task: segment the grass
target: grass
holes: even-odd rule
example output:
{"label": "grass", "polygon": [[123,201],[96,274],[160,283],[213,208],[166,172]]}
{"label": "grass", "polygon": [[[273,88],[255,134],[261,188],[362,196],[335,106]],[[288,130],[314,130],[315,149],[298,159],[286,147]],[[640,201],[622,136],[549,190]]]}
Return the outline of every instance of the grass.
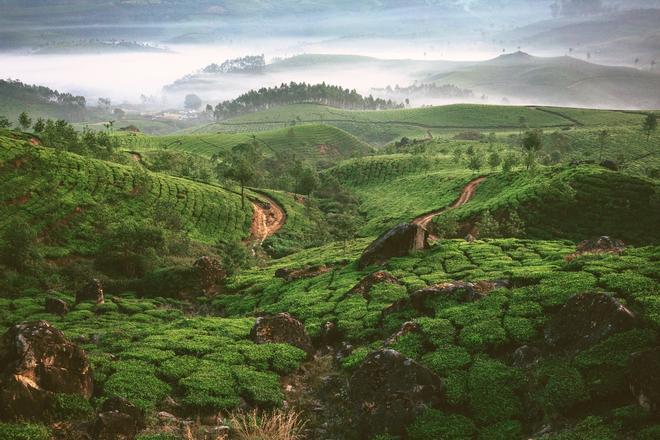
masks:
{"label": "grass", "polygon": [[100,230],[113,221],[129,218],[153,221],[164,208],[179,214],[184,229],[193,239],[212,244],[221,240],[239,240],[247,236],[251,221],[251,210],[248,204],[242,210],[240,196],[220,188],[164,175],[147,172],[137,167],[118,165],[32,145],[26,141],[14,139],[9,136],[0,136],[1,189],[3,202],[0,207],[3,228],[11,218],[24,217],[48,243],[78,253],[89,254],[97,243]]}

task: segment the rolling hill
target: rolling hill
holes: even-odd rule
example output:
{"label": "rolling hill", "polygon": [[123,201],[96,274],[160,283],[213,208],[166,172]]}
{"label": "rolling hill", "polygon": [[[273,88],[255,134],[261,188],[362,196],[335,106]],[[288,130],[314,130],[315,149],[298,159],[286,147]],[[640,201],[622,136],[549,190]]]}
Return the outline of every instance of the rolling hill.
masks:
{"label": "rolling hill", "polygon": [[561,106],[574,106],[608,108],[660,109],[660,75],[650,72],[645,72],[630,68],[597,65],[570,57],[557,57],[551,58],[535,57],[523,52],[517,52],[459,69],[455,71],[431,76],[428,80],[441,84],[449,83],[500,99],[506,98],[511,102],[526,104],[531,103]]}
{"label": "rolling hill", "polygon": [[234,146],[241,143],[252,142],[255,138],[262,148],[264,154],[271,155],[275,152],[285,152],[294,154],[301,160],[317,164],[368,154],[372,151],[372,147],[350,134],[331,126],[316,124],[311,124],[260,132],[254,135],[247,133],[186,134],[162,136],[148,136],[137,134],[120,134],[120,139],[124,148],[137,151],[156,149],[175,149],[195,153],[209,158],[217,153],[229,150]]}
{"label": "rolling hill", "polygon": [[109,224],[125,220],[144,221],[157,224],[157,219],[167,211],[179,217],[182,229],[193,239],[212,244],[222,241],[240,240],[248,236],[253,213],[249,205],[242,209],[240,196],[221,188],[145,171],[137,167],[123,166],[38,146],[26,138],[18,139],[3,131],[0,135],[0,183],[2,195],[0,228],[7,228],[8,222],[21,218],[32,226],[54,255],[81,254],[94,254],[99,244],[99,234]]}

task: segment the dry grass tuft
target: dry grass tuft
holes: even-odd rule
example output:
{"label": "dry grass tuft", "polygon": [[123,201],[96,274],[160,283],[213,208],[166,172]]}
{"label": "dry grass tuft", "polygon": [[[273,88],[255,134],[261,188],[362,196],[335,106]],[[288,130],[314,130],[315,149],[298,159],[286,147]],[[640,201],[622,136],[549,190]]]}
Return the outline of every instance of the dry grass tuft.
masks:
{"label": "dry grass tuft", "polygon": [[271,412],[261,413],[254,410],[246,413],[235,413],[230,416],[230,422],[234,436],[231,436],[239,440],[301,440],[305,422],[296,411],[283,411],[279,410]]}

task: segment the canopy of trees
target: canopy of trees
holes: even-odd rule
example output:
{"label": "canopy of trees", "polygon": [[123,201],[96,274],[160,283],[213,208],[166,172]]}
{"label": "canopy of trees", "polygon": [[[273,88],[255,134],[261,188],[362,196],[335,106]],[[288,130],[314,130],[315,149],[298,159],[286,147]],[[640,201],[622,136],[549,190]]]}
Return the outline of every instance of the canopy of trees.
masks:
{"label": "canopy of trees", "polygon": [[264,55],[259,55],[257,56],[249,56],[227,60],[219,65],[215,63],[209,65],[202,69],[202,73],[209,73],[213,74],[224,73],[262,73],[266,65]]}
{"label": "canopy of trees", "polygon": [[24,102],[35,102],[50,103],[54,102],[63,105],[75,107],[84,108],[86,104],[86,99],[82,96],[75,96],[69,93],[61,93],[44,86],[32,85],[25,84],[18,80],[4,80],[0,79],[0,96],[5,97],[11,97]]}
{"label": "canopy of trees", "polygon": [[225,101],[218,104],[214,110],[214,116],[218,120],[267,109],[271,107],[299,103],[317,103],[345,109],[373,110],[403,108],[403,105],[371,96],[365,98],[354,90],[345,89],[339,86],[328,85],[324,83],[316,85],[292,82],[278,87],[264,88],[257,90],[252,90],[231,101]]}

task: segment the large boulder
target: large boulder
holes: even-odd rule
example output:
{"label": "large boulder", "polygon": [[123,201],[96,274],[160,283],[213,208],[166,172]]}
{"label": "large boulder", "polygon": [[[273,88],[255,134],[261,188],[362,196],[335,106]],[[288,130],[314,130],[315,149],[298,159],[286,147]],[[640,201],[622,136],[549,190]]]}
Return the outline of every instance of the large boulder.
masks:
{"label": "large boulder", "polygon": [[62,316],[67,314],[69,309],[68,308],[68,304],[64,301],[60,299],[52,297],[47,297],[45,303],[45,308],[46,312]]}
{"label": "large boulder", "polygon": [[656,416],[660,416],[660,346],[655,348],[632,354],[629,360],[629,366],[628,370],[630,389],[637,399],[638,403],[643,407],[650,411]]}
{"label": "large boulder", "polygon": [[23,418],[28,419],[38,419],[49,408],[56,393],[78,394],[90,399],[93,391],[92,371],[85,352],[79,347],[66,339],[61,332],[44,320],[16,325],[9,329],[0,339],[0,417],[11,419]]}
{"label": "large boulder", "polygon": [[104,292],[102,282],[98,279],[92,279],[84,286],[78,291],[76,295],[75,302],[77,304],[84,301],[94,301],[98,304],[104,304]]}
{"label": "large boulder", "polygon": [[388,349],[381,349],[369,354],[351,377],[349,383],[349,398],[353,407],[354,419],[360,438],[368,438],[381,433],[399,435],[403,434],[407,425],[426,408],[440,403],[444,397],[443,385],[440,378],[427,368],[396,351]]}
{"label": "large boulder", "polygon": [[560,350],[577,350],[585,348],[604,340],[612,334],[630,329],[635,325],[636,320],[635,315],[615,298],[607,294],[601,293],[583,293],[571,297],[564,305],[550,320],[545,329],[545,341],[551,346]]}
{"label": "large boulder", "polygon": [[226,275],[219,261],[216,259],[206,256],[202,256],[195,261],[193,268],[196,274],[200,289],[207,295],[214,293],[217,286]]}
{"label": "large boulder", "polygon": [[386,271],[378,271],[366,276],[351,289],[347,293],[347,295],[360,295],[369,301],[371,298],[370,292],[374,285],[383,283],[401,285],[400,281],[395,277]]}
{"label": "large boulder", "polygon": [[365,249],[358,263],[360,268],[375,264],[381,264],[393,257],[405,256],[415,250],[420,250],[426,248],[426,232],[421,226],[414,224],[400,224],[380,236]]}
{"label": "large boulder", "polygon": [[311,340],[302,323],[287,313],[280,313],[275,315],[262,317],[257,318],[250,334],[252,340],[257,344],[272,343],[284,343],[292,345],[303,350],[311,357],[314,352]]}

